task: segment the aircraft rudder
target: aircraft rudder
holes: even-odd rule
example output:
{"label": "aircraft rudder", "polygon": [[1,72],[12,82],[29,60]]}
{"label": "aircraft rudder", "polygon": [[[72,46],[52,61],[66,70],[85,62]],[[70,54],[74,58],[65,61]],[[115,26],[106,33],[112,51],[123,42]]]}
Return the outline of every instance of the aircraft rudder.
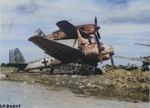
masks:
{"label": "aircraft rudder", "polygon": [[14,57],[15,63],[25,63],[25,60],[19,48],[15,48],[14,51]]}
{"label": "aircraft rudder", "polygon": [[36,36],[45,36],[45,34],[41,31],[43,30],[40,29],[36,30],[35,35]]}
{"label": "aircraft rudder", "polygon": [[9,51],[9,63],[15,63],[14,52],[14,50],[12,49],[10,50]]}

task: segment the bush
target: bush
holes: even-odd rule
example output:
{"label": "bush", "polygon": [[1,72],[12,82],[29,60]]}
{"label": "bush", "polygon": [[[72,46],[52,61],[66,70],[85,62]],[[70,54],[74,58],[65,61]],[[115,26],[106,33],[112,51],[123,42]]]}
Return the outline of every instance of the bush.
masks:
{"label": "bush", "polygon": [[2,62],[1,67],[6,67],[6,65],[7,64],[3,63]]}

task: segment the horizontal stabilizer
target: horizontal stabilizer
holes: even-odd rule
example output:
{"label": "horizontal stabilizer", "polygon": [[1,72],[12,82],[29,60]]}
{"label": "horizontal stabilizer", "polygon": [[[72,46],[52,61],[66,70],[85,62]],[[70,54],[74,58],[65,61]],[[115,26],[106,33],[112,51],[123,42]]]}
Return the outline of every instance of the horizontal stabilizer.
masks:
{"label": "horizontal stabilizer", "polygon": [[27,63],[9,63],[5,65],[9,66],[19,68],[19,70],[23,69],[22,70],[29,64]]}

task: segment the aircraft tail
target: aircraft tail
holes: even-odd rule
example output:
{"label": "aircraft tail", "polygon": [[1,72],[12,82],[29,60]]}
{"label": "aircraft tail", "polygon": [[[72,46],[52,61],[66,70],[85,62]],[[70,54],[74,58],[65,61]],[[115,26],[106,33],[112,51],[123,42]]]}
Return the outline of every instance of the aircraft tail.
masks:
{"label": "aircraft tail", "polygon": [[21,52],[18,48],[14,48],[16,49],[11,49],[9,52],[9,63],[25,63],[25,60]]}
{"label": "aircraft tail", "polygon": [[45,34],[41,31],[43,30],[39,29],[35,32],[35,36],[45,36]]}

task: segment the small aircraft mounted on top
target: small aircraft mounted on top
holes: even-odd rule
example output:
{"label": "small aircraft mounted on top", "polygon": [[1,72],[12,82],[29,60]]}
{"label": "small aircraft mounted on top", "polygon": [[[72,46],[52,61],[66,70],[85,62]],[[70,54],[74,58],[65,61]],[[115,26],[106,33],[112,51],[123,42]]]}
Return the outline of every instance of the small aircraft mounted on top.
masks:
{"label": "small aircraft mounted on top", "polygon": [[[32,37],[31,37],[27,40],[31,41],[45,51],[45,53],[55,58],[60,61],[61,61],[62,64],[73,63],[77,63],[85,65],[79,71],[79,73],[85,75],[89,74],[89,70],[94,70],[95,73],[101,73],[101,70],[97,69],[98,62],[100,62],[102,63],[103,61],[111,59],[112,65],[113,63],[114,65],[112,56],[114,55],[114,49],[112,46],[104,44],[100,42],[99,43],[100,35],[98,31],[100,28],[101,27],[97,26],[97,19],[95,16],[95,24],[88,24],[76,26],[72,25],[72,24],[65,20],[57,22],[56,25],[61,29],[59,30],[58,30],[49,35],[45,35],[39,28],[36,32],[36,35]],[[55,40],[60,40],[62,39],[75,39],[74,44],[73,42],[73,47],[66,45],[61,43],[56,42]],[[78,42],[78,48],[75,48],[74,46],[76,43],[77,40]]]}
{"label": "small aircraft mounted on top", "polygon": [[[142,61],[143,65],[142,66],[143,70],[142,68],[143,71],[148,70],[149,70],[148,65],[150,65],[150,56],[141,57],[137,58],[133,57],[127,57],[117,56],[113,56],[114,58],[125,59],[135,61]],[[145,44],[135,43],[137,45],[147,46],[150,47],[150,45]]]}

